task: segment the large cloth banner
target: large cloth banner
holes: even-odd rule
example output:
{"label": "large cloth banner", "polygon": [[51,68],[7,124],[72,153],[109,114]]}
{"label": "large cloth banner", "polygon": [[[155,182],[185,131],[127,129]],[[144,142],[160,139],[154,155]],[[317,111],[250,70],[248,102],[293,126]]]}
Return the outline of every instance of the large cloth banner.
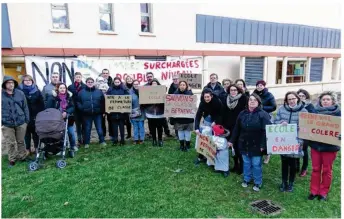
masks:
{"label": "large cloth banner", "polygon": [[299,113],[299,127],[300,125],[299,134],[299,138],[315,141],[333,145],[341,146],[341,142],[338,138],[341,133],[341,117],[309,113]]}
{"label": "large cloth banner", "polygon": [[191,74],[202,73],[202,58],[183,59],[167,61],[156,61],[134,60],[123,60],[107,59],[91,58],[83,56],[81,57],[49,57],[25,56],[26,72],[33,77],[40,89],[42,89],[44,85],[50,83],[50,76],[52,72],[59,72],[63,81],[68,85],[72,83],[75,72],[82,72],[84,81],[88,77],[95,79],[100,75],[102,69],[109,69],[111,78],[118,77],[124,80],[128,76],[138,80],[142,85],[147,83],[146,74],[148,72],[152,72],[162,85],[171,86],[173,76],[178,74]]}
{"label": "large cloth banner", "polygon": [[295,124],[282,125],[278,124],[279,125],[266,125],[267,150],[268,155],[269,154],[298,154],[300,145],[297,139],[297,125]]}

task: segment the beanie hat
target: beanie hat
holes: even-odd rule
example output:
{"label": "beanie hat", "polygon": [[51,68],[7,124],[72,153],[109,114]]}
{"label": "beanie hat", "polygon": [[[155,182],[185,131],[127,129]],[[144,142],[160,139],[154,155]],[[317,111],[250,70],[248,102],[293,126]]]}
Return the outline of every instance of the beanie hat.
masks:
{"label": "beanie hat", "polygon": [[256,86],[259,86],[257,85],[261,84],[265,87],[266,86],[266,82],[263,80],[259,80],[256,82]]}

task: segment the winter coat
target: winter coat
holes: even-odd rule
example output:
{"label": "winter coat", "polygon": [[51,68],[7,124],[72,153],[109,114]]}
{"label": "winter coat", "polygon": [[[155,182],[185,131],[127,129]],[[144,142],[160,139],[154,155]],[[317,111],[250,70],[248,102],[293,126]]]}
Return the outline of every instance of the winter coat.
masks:
{"label": "winter coat", "polygon": [[[212,87],[210,81],[203,89],[201,96],[203,97],[204,96],[203,92],[204,92],[206,88],[208,88],[212,90],[214,96],[218,96],[216,97],[221,98],[224,94],[225,93],[226,93],[224,89],[221,84],[222,83],[217,82],[214,88],[214,90]],[[203,100],[203,98],[200,99]]]}
{"label": "winter coat", "polygon": [[[24,94],[21,90],[17,89],[18,85],[18,81],[15,81],[12,76],[4,76],[2,86],[2,102],[1,106],[2,110],[1,109],[2,119],[2,124],[3,126],[11,128],[19,126],[24,124],[25,123],[29,123],[30,119],[29,109],[28,107],[26,98]],[[9,95],[6,91],[5,83],[10,80],[14,81],[14,90],[12,95]]]}
{"label": "winter coat", "polygon": [[132,97],[132,111],[137,111],[141,112],[141,116],[140,116],[133,118],[129,118],[133,121],[144,121],[145,117],[145,115],[144,108],[140,106],[139,101],[139,97],[135,92],[133,88],[129,90],[129,93]]}
{"label": "winter coat", "polygon": [[56,89],[56,85],[55,85],[51,83],[48,84],[43,87],[42,94],[44,100],[45,106],[46,104],[46,103],[48,96],[53,95],[52,92],[52,91]]}
{"label": "winter coat", "polygon": [[[276,117],[274,121],[275,124],[280,124],[285,121],[286,122],[289,124],[297,124],[298,129],[299,127],[299,113],[303,112],[307,112],[308,111],[304,108],[304,104],[302,103],[297,104],[294,108],[290,108],[288,105],[284,104],[284,105],[278,108]],[[302,155],[300,154],[289,154],[287,155],[282,155],[284,156],[294,158],[298,158]],[[304,143],[302,139],[298,139],[301,147]]]}
{"label": "winter coat", "polygon": [[[174,117],[174,119],[173,119],[175,123],[182,124],[189,124],[194,122],[194,119],[190,118],[182,118]],[[174,94],[185,95],[193,95],[193,92],[191,90],[187,90],[183,91],[183,92],[178,89],[177,89]]]}
{"label": "winter coat", "polygon": [[268,90],[267,88],[263,88],[265,89],[260,92],[257,90],[254,91],[254,93],[258,94],[260,97],[262,101],[263,110],[267,112],[267,113],[271,113],[276,110],[276,106],[277,107],[275,99],[272,93],[268,92]]}
{"label": "winter coat", "polygon": [[[106,94],[109,95],[129,95],[129,92],[123,84],[118,85],[120,86],[114,86],[110,87]],[[125,119],[127,115],[127,113],[117,113],[111,112],[113,113],[109,113],[111,120],[114,120]]]}
{"label": "winter coat", "polygon": [[305,103],[305,109],[310,113],[316,113],[316,111],[314,106],[310,101],[309,103]]}
{"label": "winter coat", "polygon": [[253,156],[262,156],[262,152],[261,149],[266,150],[266,133],[265,126],[271,124],[269,114],[263,110],[259,106],[251,112],[247,109],[246,109],[239,114],[233,133],[230,139],[230,142],[235,145],[236,143],[242,155]]}
{"label": "winter coat", "polygon": [[[335,152],[340,150],[340,148],[339,146],[323,143],[322,142],[308,141],[311,148],[312,148],[320,152]],[[341,117],[341,110],[339,105],[337,104],[336,103],[333,107],[333,109],[328,109],[325,111],[322,110],[327,108],[323,108],[319,107],[319,102],[315,107],[315,113],[318,114],[336,116]]]}
{"label": "winter coat", "polygon": [[213,97],[209,103],[207,103],[203,100],[204,101],[201,101],[196,114],[195,121],[195,130],[199,130],[199,128],[200,122],[202,117],[205,118],[210,115],[212,120],[213,121],[218,125],[222,125],[223,105],[220,99],[215,96],[213,96]]}
{"label": "winter coat", "polygon": [[[81,81],[77,87],[75,81],[74,83],[68,86],[68,92],[69,90],[72,94],[72,98],[74,106],[78,105],[77,104],[77,101],[78,95],[80,91],[86,88],[86,85],[82,82]],[[75,107],[75,111],[78,111],[77,107],[76,109]]]}
{"label": "winter coat", "polygon": [[178,87],[179,86],[173,83],[172,82],[169,88],[168,93],[169,94],[173,94],[177,91]]}
{"label": "winter coat", "polygon": [[81,91],[79,92],[77,102],[77,108],[85,115],[94,115],[103,114],[105,110],[105,100],[104,95],[101,90],[98,89],[93,86],[92,88],[87,87]]}
{"label": "winter coat", "polygon": [[37,114],[45,109],[45,107],[43,97],[41,92],[35,84],[32,84],[36,87],[34,89],[29,92],[26,92],[26,90],[23,90],[23,84],[20,84],[18,87],[24,94],[26,98],[28,107],[29,109],[30,121],[28,125],[30,126],[34,126],[35,125],[35,121]]}
{"label": "winter coat", "polygon": [[246,108],[247,104],[247,98],[245,94],[241,94],[243,95],[238,99],[238,102],[235,108],[234,109],[230,109],[227,104],[227,99],[229,95],[225,98],[223,110],[223,126],[230,131],[230,136],[231,136],[235,126],[238,116],[242,110],[243,111]]}
{"label": "winter coat", "polygon": [[62,110],[60,104],[61,100],[58,95],[54,92],[53,91],[53,95],[51,95],[47,96],[46,107],[47,108],[54,108],[59,110],[62,112],[66,112],[68,116],[68,126],[72,126],[73,125],[75,120],[74,117],[75,107],[73,101],[72,95],[67,92],[66,94],[67,96],[67,106],[65,110]]}

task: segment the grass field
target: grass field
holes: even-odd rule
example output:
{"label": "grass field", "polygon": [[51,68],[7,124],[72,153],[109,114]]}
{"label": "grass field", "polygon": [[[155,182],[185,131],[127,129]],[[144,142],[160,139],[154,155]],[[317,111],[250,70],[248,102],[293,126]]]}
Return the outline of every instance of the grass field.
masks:
{"label": "grass field", "polygon": [[[177,140],[168,140],[163,148],[152,147],[150,142],[140,146],[128,145],[121,147],[108,146],[102,149],[99,145],[91,145],[90,149],[80,149],[75,159],[68,159],[68,166],[61,171],[54,166],[57,159],[53,158],[46,162],[43,169],[36,172],[28,172],[26,163],[17,164],[14,168],[9,169],[7,165],[7,157],[2,158],[2,217],[27,218],[32,217],[67,218],[71,217],[90,218],[109,218],[166,217],[171,218],[194,217],[238,217],[242,218],[263,216],[253,212],[249,206],[251,202],[261,199],[269,199],[282,206],[285,210],[278,217],[337,218],[341,217],[340,206],[340,153],[334,164],[334,178],[328,202],[307,201],[309,190],[309,174],[304,179],[297,176],[294,193],[281,193],[278,189],[281,180],[279,156],[273,156],[269,164],[264,166],[263,181],[263,189],[259,192],[254,192],[251,185],[247,189],[241,188],[242,177],[232,173],[228,178],[224,178],[221,174],[213,172],[212,168],[208,167],[203,164],[197,167],[192,163],[196,155],[195,150],[185,153],[176,150],[177,146]],[[175,171],[182,168],[181,172]]]}

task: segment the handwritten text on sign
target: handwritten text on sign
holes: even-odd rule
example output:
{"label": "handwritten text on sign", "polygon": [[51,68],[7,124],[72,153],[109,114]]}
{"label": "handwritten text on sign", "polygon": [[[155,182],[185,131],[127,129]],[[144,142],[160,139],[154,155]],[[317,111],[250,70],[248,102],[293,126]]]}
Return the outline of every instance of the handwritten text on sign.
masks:
{"label": "handwritten text on sign", "polygon": [[212,165],[215,165],[216,150],[216,146],[212,141],[210,136],[203,135],[199,135],[198,138],[197,145],[197,149],[196,147],[197,152],[205,156]]}
{"label": "handwritten text on sign", "polygon": [[325,115],[309,113],[299,113],[299,127],[300,125],[299,136],[300,138],[315,141],[329,144],[334,145],[341,146],[341,141],[337,138],[341,132],[341,118],[336,116]]}
{"label": "handwritten text on sign", "polygon": [[166,91],[166,86],[142,86],[140,87],[139,88],[139,103],[142,104],[153,104],[164,103],[164,99]]}
{"label": "handwritten text on sign", "polygon": [[298,154],[299,148],[300,146],[297,139],[297,125],[295,124],[282,125],[278,124],[280,125],[266,125],[267,148],[267,153],[270,154]]}
{"label": "handwritten text on sign", "polygon": [[164,116],[167,117],[190,118],[194,118],[197,110],[197,96],[195,95],[187,95],[167,94],[165,100],[165,111]]}
{"label": "handwritten text on sign", "polygon": [[106,103],[105,108],[106,106],[106,112],[109,113],[115,112],[120,113],[131,113],[132,105],[132,99],[131,95],[106,95]]}
{"label": "handwritten text on sign", "polygon": [[181,82],[182,80],[187,82],[189,86],[190,87],[194,89],[202,89],[202,74],[180,74],[180,78]]}

